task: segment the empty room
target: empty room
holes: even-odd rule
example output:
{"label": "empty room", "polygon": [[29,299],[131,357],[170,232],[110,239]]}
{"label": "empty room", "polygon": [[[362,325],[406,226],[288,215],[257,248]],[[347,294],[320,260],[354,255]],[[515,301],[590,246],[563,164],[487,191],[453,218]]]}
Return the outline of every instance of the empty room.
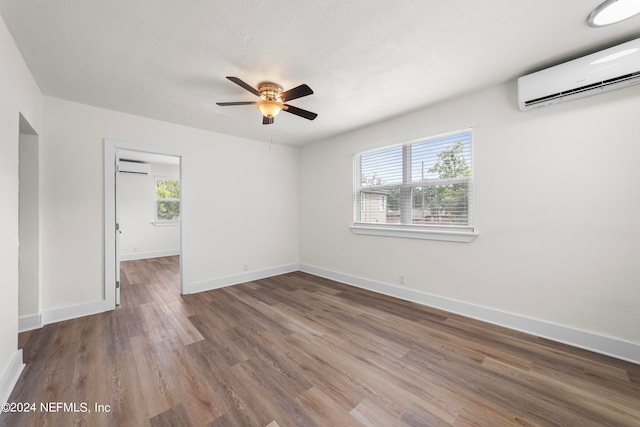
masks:
{"label": "empty room", "polygon": [[640,0],[349,1],[247,0],[233,2],[0,0],[0,173],[2,180],[0,259],[0,426],[604,426],[640,426],[640,119]]}

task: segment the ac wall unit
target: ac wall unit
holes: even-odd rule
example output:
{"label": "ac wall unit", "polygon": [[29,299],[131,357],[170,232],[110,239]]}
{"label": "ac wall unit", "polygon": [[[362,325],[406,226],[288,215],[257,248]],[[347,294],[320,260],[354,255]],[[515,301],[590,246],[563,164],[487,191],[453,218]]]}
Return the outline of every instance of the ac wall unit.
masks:
{"label": "ac wall unit", "polygon": [[124,173],[128,173],[148,175],[150,172],[150,165],[147,163],[142,163],[129,161],[125,161],[121,160],[119,163],[119,172]]}
{"label": "ac wall unit", "polygon": [[518,98],[520,111],[524,111],[595,95],[630,86],[640,83],[640,38],[625,43],[518,78]]}

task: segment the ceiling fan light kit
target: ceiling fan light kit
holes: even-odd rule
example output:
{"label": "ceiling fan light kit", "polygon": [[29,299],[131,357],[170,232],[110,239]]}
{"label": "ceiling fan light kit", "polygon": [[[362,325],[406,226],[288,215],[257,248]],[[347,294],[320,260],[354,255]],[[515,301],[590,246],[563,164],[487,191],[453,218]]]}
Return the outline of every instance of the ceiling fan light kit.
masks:
{"label": "ceiling fan light kit", "polygon": [[272,118],[274,117],[284,108],[282,103],[280,102],[269,100],[264,100],[256,103],[256,105],[265,117]]}
{"label": "ceiling fan light kit", "polygon": [[313,94],[311,88],[305,84],[296,87],[285,92],[282,92],[282,88],[278,85],[270,82],[259,83],[258,90],[236,77],[229,76],[226,78],[262,99],[256,102],[218,102],[217,106],[256,105],[263,116],[263,124],[273,124],[275,116],[282,110],[309,120],[313,120],[317,117],[316,113],[301,109],[284,103],[288,101]]}
{"label": "ceiling fan light kit", "polygon": [[267,82],[259,83],[258,91],[262,100],[255,104],[262,113],[265,118],[274,118],[284,107],[281,97],[282,89],[280,86]]}

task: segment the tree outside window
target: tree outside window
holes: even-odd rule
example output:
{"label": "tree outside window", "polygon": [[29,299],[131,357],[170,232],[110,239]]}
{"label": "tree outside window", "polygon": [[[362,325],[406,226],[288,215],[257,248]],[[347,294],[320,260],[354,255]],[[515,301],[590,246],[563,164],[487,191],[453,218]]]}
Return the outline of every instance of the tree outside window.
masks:
{"label": "tree outside window", "polygon": [[155,183],[156,181],[156,222],[180,222],[180,180],[175,178],[156,178]]}
{"label": "tree outside window", "polygon": [[[472,190],[471,129],[362,153],[355,156],[356,193],[361,195],[353,201],[360,201],[360,209],[354,209],[355,215],[354,223],[421,226],[425,227],[472,228]],[[370,213],[368,199],[375,196],[377,201],[384,197],[384,215]]]}

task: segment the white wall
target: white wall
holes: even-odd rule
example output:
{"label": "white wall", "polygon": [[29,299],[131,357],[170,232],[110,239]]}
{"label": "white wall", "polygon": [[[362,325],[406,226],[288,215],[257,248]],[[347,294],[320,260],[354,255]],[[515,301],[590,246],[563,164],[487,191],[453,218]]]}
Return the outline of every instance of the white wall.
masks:
{"label": "white wall", "polygon": [[17,348],[19,271],[18,256],[18,241],[19,229],[18,220],[19,198],[18,194],[19,160],[19,114],[21,113],[33,129],[40,133],[42,121],[42,96],[19,52],[3,20],[0,19],[0,82],[0,180],[2,184],[2,209],[0,209],[0,222],[2,229],[0,240],[0,266],[2,295],[0,299],[0,401],[4,402],[20,371],[23,358]]}
{"label": "white wall", "polygon": [[[469,307],[483,307],[640,345],[640,290],[640,180],[638,176],[640,87],[636,87],[526,113],[518,111],[514,83],[496,87],[351,133],[306,146],[300,153],[300,262],[336,277],[361,278],[403,289],[464,302]],[[352,152],[402,142],[462,128],[474,124],[475,224],[479,237],[470,244],[356,235],[349,230],[352,219]],[[406,275],[406,285],[398,285],[399,274]]]}
{"label": "white wall", "polygon": [[42,282],[41,307],[46,311],[102,300],[104,290],[104,267],[103,138],[181,149],[188,155],[190,226],[191,280],[203,287],[216,279],[243,273],[245,263],[250,272],[297,263],[298,241],[297,205],[298,201],[297,173],[298,159],[296,149],[238,138],[46,97],[44,107],[46,143],[41,146],[41,272]]}
{"label": "white wall", "polygon": [[179,254],[180,246],[180,229],[179,224],[155,226],[155,177],[163,177],[180,178],[180,167],[176,165],[150,163],[150,175],[125,173],[118,174],[119,181],[118,190],[121,235],[120,236],[120,260],[129,260],[149,258]]}

